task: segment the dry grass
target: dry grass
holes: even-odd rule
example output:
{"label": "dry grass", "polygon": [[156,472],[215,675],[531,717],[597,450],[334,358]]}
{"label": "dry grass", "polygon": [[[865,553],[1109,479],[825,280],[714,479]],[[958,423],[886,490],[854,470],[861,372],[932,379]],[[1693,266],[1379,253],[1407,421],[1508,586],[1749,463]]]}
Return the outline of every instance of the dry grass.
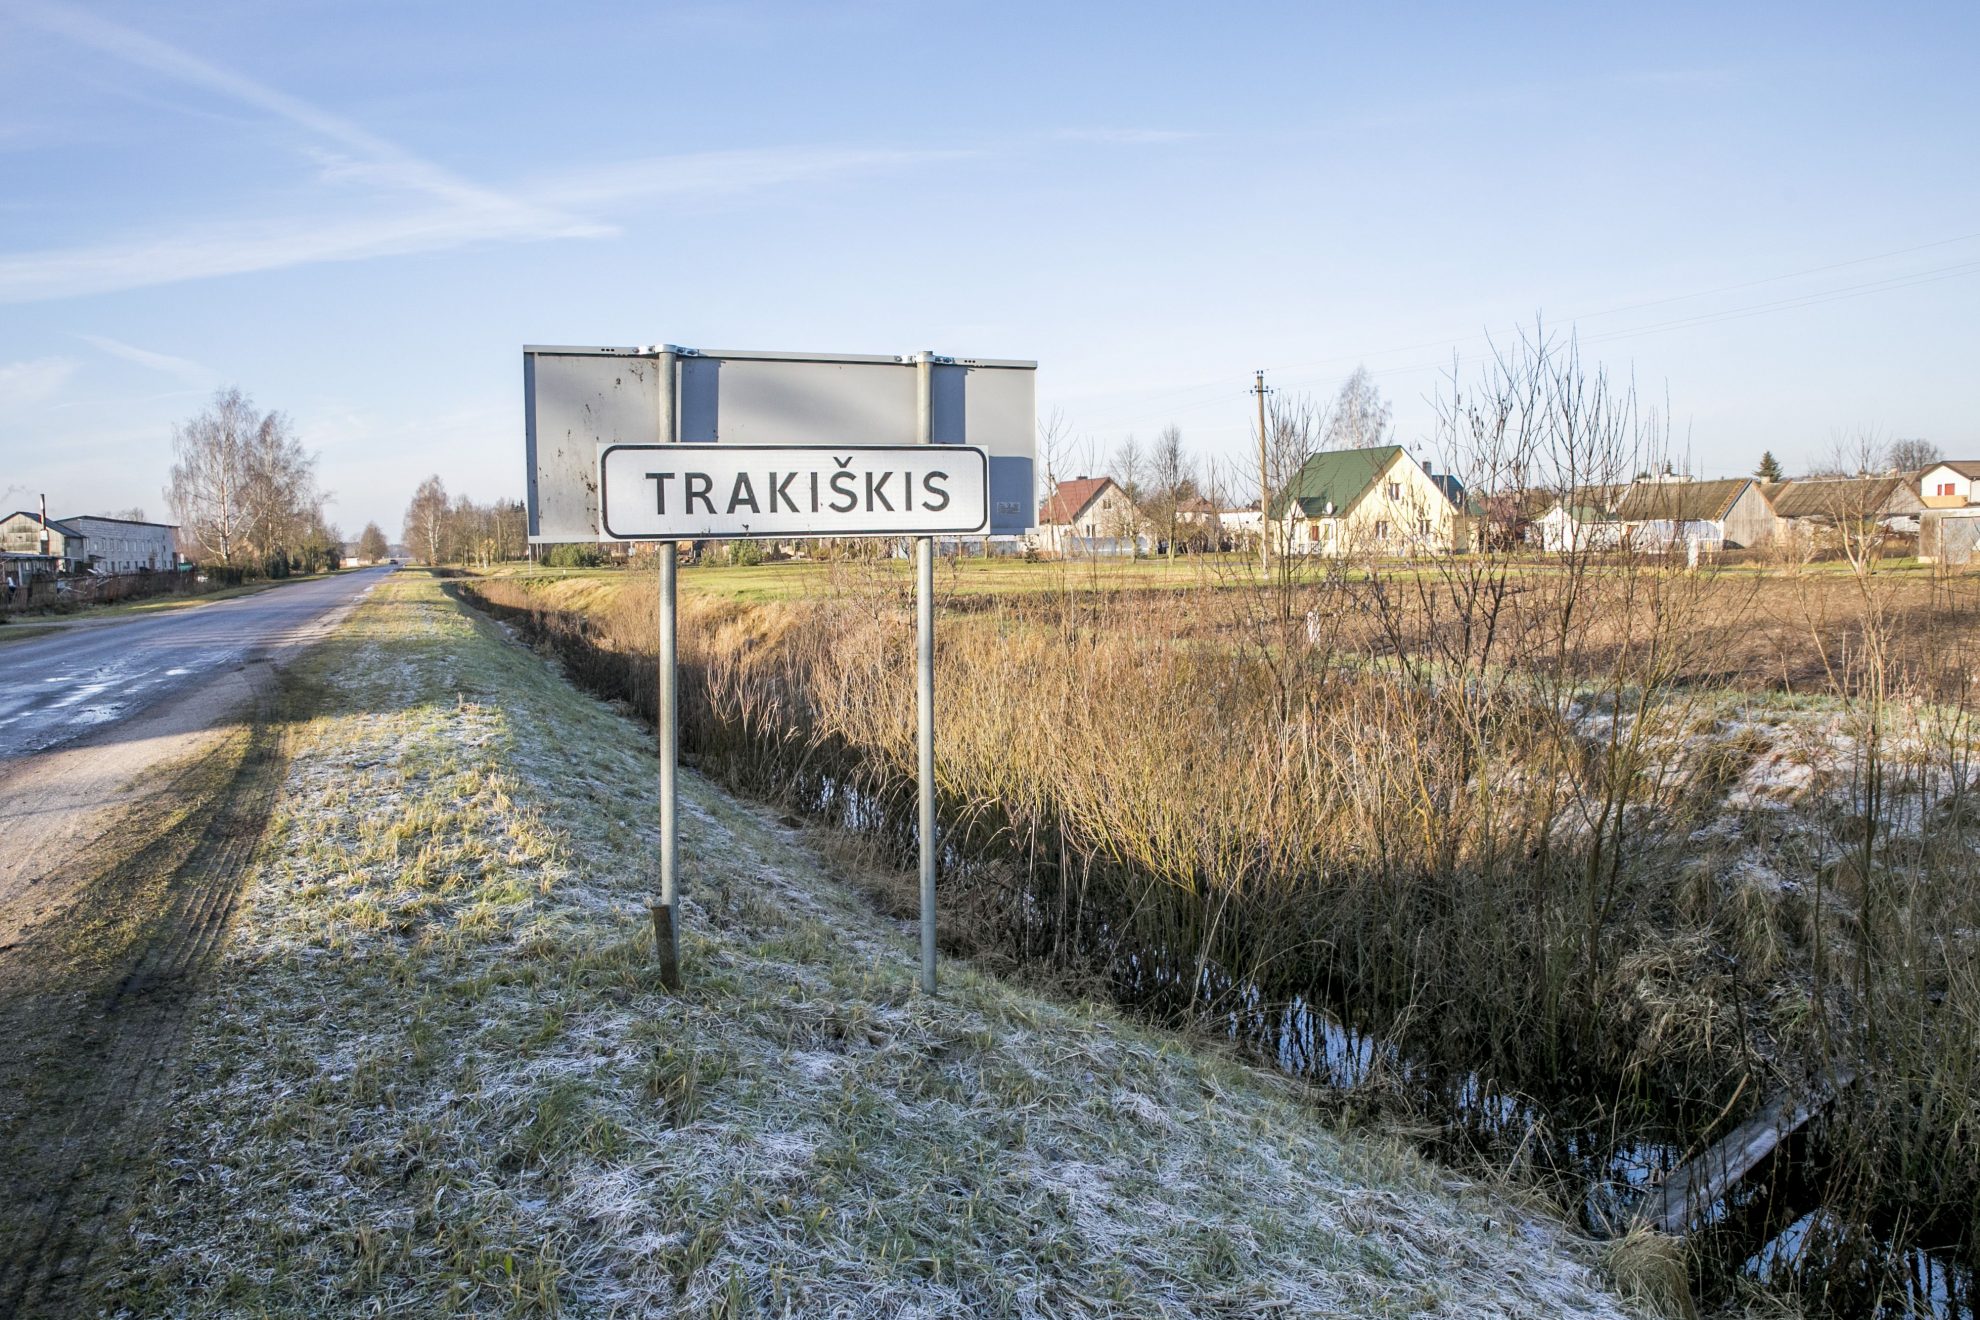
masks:
{"label": "dry grass", "polygon": [[472,1314],[1605,1315],[1621,1311],[1562,1230],[1456,1180],[1391,1141],[1337,1133],[1318,1120],[1295,1084],[1093,1006],[1045,999],[953,962],[937,1000],[915,993],[912,939],[829,873],[857,864],[690,774],[684,785],[688,989],[674,999],[656,984],[643,905],[650,888],[653,763],[647,736],[446,600],[430,580],[404,575],[381,587],[309,666],[291,732],[292,769],[261,871],[200,1028],[121,1271],[101,1289],[105,1308],[127,1314]]}
{"label": "dry grass", "polygon": [[[1108,981],[1119,997],[1174,1017],[1206,1018],[1281,1058],[1302,1003],[1332,1007],[1418,1064],[1409,1092],[1431,1117],[1470,1124],[1479,1074],[1493,1095],[1538,1097],[1554,1121],[1542,1136],[1511,1128],[1515,1157],[1575,1188],[1601,1153],[1649,1141],[1675,1158],[1720,1134],[1776,1089],[1846,1059],[1867,1079],[1832,1126],[1833,1203],[1873,1224],[1892,1208],[1958,1235],[1980,1213],[1980,1091],[1980,874],[1976,874],[1974,675],[1964,657],[1976,616],[1970,585],[1910,575],[1709,575],[1644,566],[1549,576],[1462,562],[1400,572],[1344,566],[1317,577],[1183,594],[1084,590],[949,600],[938,677],[938,775],[949,834],[976,863],[963,901],[977,941]],[[755,604],[698,594],[682,603],[686,745],[727,781],[867,829],[899,856],[909,841],[912,713],[905,602],[894,574],[836,565],[829,598]],[[624,574],[576,584],[514,576],[475,589],[554,645],[580,680],[651,712],[651,582]]]}

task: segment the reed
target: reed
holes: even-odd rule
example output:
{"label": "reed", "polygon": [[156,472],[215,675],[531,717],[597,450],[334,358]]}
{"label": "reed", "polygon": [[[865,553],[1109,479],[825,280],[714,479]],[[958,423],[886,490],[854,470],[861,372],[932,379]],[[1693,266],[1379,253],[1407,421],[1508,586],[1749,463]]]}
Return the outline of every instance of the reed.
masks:
{"label": "reed", "polygon": [[[1887,1250],[1894,1215],[1956,1238],[1980,1208],[1980,1166],[1972,1147],[1980,1043],[1971,707],[1941,672],[1867,678],[1877,648],[1858,641],[1803,722],[1831,739],[1822,801],[1741,816],[1726,805],[1758,760],[1791,758],[1796,727],[1757,724],[1770,699],[1713,678],[1726,639],[1748,626],[1749,595],[1738,583],[1611,565],[1590,574],[1581,625],[1549,633],[1538,598],[1506,611],[1502,627],[1566,644],[1483,659],[1449,642],[1461,625],[1420,581],[1339,573],[1296,584],[1287,603],[1253,592],[1131,593],[1068,589],[995,599],[945,616],[938,669],[940,813],[957,858],[946,937],[1105,983],[1125,1001],[1248,1036],[1285,1058],[1290,1005],[1318,1005],[1396,1052],[1393,1067],[1357,1074],[1501,1158],[1514,1158],[1506,1129],[1479,1131],[1479,1094],[1554,1115],[1554,1141],[1520,1129],[1518,1159],[1564,1186],[1586,1168],[1586,1133],[1698,1148],[1780,1086],[1846,1060],[1866,1077],[1833,1118],[1831,1204],[1864,1208],[1850,1251]],[[707,773],[876,835],[904,861],[912,845],[912,625],[895,581],[847,567],[815,599],[751,605],[691,594],[682,600],[683,744]],[[629,575],[570,610],[550,581],[486,579],[472,591],[557,651],[578,681],[653,715],[652,585]],[[1739,829],[1780,829],[1772,875],[1740,869]],[[1868,602],[1856,626],[1881,626]]]}

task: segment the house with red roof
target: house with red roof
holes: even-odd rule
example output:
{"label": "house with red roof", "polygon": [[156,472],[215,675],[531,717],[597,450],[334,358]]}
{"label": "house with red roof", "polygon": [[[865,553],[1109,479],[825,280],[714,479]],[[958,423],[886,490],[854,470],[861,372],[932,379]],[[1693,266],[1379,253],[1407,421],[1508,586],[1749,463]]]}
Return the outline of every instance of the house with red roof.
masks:
{"label": "house with red roof", "polygon": [[1031,534],[1034,546],[1054,553],[1078,554],[1131,555],[1146,548],[1139,511],[1123,489],[1112,478],[1083,476],[1058,482],[1051,495],[1040,505],[1037,529]]}

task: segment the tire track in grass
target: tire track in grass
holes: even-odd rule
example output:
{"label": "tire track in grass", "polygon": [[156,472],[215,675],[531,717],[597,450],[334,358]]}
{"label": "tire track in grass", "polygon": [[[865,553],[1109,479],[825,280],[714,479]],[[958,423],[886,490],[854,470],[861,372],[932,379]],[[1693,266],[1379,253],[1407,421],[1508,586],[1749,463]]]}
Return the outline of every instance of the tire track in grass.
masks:
{"label": "tire track in grass", "polygon": [[125,857],[113,859],[58,922],[51,922],[0,971],[0,1026],[17,1049],[25,1039],[46,1064],[0,1080],[0,1104],[15,1111],[16,1126],[0,1153],[11,1153],[16,1168],[3,1185],[7,1209],[0,1216],[0,1316],[61,1315],[77,1311],[94,1265],[110,1254],[133,1172],[150,1146],[150,1121],[172,1075],[182,1029],[204,976],[215,960],[276,797],[286,759],[274,729],[257,720],[235,756],[216,758],[186,773],[187,805],[163,831]]}

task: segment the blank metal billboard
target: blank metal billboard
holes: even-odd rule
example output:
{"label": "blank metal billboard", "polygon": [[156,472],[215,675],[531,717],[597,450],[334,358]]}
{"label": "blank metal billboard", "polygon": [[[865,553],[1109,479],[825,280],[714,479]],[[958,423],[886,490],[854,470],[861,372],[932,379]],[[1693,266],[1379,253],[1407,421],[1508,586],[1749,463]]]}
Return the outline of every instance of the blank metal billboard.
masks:
{"label": "blank metal billboard", "polygon": [[[914,444],[919,441],[918,355],[883,356],[695,350],[666,346],[639,348],[527,346],[524,353],[530,539],[538,543],[608,540],[599,514],[598,455],[608,445],[666,443],[801,446]],[[1035,523],[1035,362],[930,356],[929,439],[936,444],[968,444],[985,450],[989,461],[990,534],[1020,534]]]}

